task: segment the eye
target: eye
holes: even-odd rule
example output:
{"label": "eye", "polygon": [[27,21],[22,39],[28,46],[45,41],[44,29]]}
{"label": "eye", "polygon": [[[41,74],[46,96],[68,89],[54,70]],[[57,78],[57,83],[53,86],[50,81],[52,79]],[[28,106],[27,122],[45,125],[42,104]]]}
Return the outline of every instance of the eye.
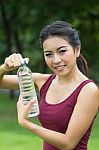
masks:
{"label": "eye", "polygon": [[45,56],[47,57],[51,57],[52,55],[52,53],[46,53]]}
{"label": "eye", "polygon": [[59,50],[59,54],[63,54],[68,50],[64,49],[60,49],[62,50]]}

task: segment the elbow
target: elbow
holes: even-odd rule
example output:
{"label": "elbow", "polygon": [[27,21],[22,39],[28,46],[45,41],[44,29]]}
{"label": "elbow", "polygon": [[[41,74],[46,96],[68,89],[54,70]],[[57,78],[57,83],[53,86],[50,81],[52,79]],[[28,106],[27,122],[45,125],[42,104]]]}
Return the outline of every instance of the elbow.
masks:
{"label": "elbow", "polygon": [[62,147],[61,150],[74,150],[74,148],[76,147],[72,146],[72,143],[71,145],[67,145]]}
{"label": "elbow", "polygon": [[71,140],[67,139],[67,141],[65,138],[64,143],[60,149],[63,150],[74,150],[74,149],[76,146]]}

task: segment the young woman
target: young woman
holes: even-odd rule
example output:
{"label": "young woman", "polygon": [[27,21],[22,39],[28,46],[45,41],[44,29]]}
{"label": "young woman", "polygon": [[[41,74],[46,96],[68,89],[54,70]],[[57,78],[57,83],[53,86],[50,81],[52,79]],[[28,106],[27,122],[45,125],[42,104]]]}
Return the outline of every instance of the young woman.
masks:
{"label": "young woman", "polygon": [[[40,93],[40,103],[39,107],[40,109],[40,113],[38,117],[42,125],[42,126],[37,125],[32,122],[28,119],[28,112],[34,102],[32,99],[27,105],[23,105],[21,95],[17,104],[18,116],[18,121],[21,126],[28,129],[34,134],[35,134],[44,140],[43,150],[87,150],[88,141],[90,136],[93,123],[96,116],[98,112],[99,106],[99,91],[97,87],[93,81],[88,78],[87,64],[80,52],[81,45],[78,33],[70,24],[62,21],[56,21],[51,24],[47,26],[41,31],[40,36],[40,42],[42,47],[44,51],[44,56],[46,63],[51,70],[53,74],[47,74],[33,73],[33,78],[36,87]],[[1,80],[0,84],[1,88],[5,88],[18,89],[18,84],[16,75],[13,76],[9,75],[4,75],[9,71],[13,70],[17,68],[21,65],[22,57],[20,54],[13,54],[6,58],[4,64],[0,68],[0,74]]]}

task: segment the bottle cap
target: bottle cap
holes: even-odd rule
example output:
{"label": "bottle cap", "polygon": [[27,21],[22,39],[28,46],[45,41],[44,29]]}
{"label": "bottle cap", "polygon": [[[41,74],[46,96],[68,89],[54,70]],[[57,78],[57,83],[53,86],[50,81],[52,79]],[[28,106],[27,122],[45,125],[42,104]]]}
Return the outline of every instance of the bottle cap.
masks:
{"label": "bottle cap", "polygon": [[23,58],[25,59],[22,59],[22,64],[28,64],[27,58]]}

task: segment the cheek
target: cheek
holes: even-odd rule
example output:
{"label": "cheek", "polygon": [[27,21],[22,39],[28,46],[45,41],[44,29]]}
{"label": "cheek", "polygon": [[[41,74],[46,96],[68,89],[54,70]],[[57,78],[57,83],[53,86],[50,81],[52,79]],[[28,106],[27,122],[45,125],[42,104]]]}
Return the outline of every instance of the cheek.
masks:
{"label": "cheek", "polygon": [[68,61],[72,59],[72,57],[71,53],[68,53],[62,57],[64,60]]}
{"label": "cheek", "polygon": [[50,66],[51,62],[51,60],[46,58],[45,57],[45,61],[48,66]]}
{"label": "cheek", "polygon": [[74,54],[70,54],[70,53],[66,55],[63,57],[64,62],[68,64],[69,65],[70,64],[74,64],[76,62],[76,58]]}
{"label": "cheek", "polygon": [[74,53],[67,53],[67,54],[63,56],[63,60],[70,63],[73,61],[76,61],[76,57],[75,57]]}

